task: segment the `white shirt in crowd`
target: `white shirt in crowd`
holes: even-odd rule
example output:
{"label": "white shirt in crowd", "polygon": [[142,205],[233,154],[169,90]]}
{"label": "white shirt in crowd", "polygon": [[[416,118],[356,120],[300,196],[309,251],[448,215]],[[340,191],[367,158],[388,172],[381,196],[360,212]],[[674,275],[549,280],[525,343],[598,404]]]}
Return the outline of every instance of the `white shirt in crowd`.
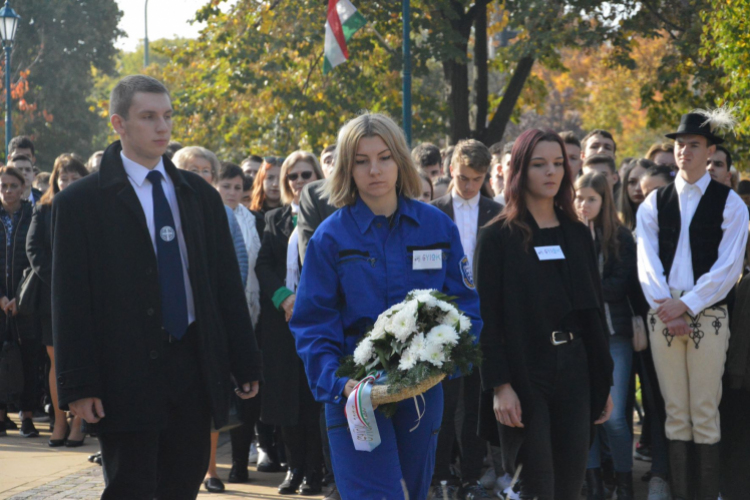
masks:
{"label": "white shirt in crowd", "polygon": [[659,305],[654,300],[671,298],[670,289],[685,292],[681,298],[693,316],[725,297],[737,281],[742,269],[748,233],[748,209],[736,192],[730,191],[723,214],[724,219],[722,225],[723,235],[718,251],[718,259],[707,273],[694,282],[691,251],[689,237],[689,228],[698,205],[710,182],[710,177],[707,172],[696,184],[690,184],[677,174],[675,181],[675,187],[678,194],[681,219],[681,228],[674,259],[668,279],[664,278],[664,269],[659,258],[657,192],[652,192],[640,206],[637,213],[637,247],[639,280],[646,298],[652,308],[656,309]]}
{"label": "white shirt in crowd", "polygon": [[[157,252],[153,202],[152,185],[146,178],[151,170],[129,159],[121,151],[121,156],[126,174],[142,206],[155,253]],[[158,165],[154,169],[162,173],[162,187],[169,203],[175,223],[179,246],[182,259],[183,273],[186,292],[188,313],[188,324],[195,322],[195,312],[193,296],[188,271],[188,256],[181,224],[181,219],[174,184],[164,168],[163,160],[160,160]]]}
{"label": "white shirt in crowd", "polygon": [[473,269],[473,259],[477,236],[478,226],[479,203],[480,195],[479,193],[469,200],[463,199],[454,189],[452,193],[455,224],[458,228],[464,253],[468,257],[469,263]]}

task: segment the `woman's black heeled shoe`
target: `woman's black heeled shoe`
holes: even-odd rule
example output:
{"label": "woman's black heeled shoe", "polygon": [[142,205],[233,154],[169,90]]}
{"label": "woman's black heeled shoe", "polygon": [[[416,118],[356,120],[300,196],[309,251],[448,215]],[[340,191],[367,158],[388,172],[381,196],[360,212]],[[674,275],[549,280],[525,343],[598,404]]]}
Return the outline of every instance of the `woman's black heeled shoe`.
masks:
{"label": "woman's black heeled shoe", "polygon": [[77,441],[73,441],[68,439],[65,440],[65,447],[72,448],[82,447],[84,445],[85,439],[85,435],[81,440]]}
{"label": "woman's black heeled shoe", "polygon": [[58,447],[62,447],[67,445],[67,439],[69,435],[71,430],[70,426],[68,426],[66,432],[65,437],[62,439],[49,439],[48,444],[48,446],[53,448]]}
{"label": "woman's black heeled shoe", "polygon": [[207,491],[214,493],[221,493],[225,491],[225,487],[223,483],[220,479],[216,478],[209,478],[204,481],[204,485]]}

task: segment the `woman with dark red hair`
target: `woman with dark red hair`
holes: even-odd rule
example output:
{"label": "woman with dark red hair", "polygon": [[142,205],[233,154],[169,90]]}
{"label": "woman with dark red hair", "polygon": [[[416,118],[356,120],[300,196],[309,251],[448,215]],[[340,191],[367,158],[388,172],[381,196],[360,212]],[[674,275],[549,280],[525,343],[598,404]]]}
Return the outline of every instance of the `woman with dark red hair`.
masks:
{"label": "woman with dark red hair", "polygon": [[578,500],[585,473],[592,426],[608,420],[612,405],[609,395],[613,364],[609,352],[596,254],[589,229],[579,221],[573,206],[574,193],[562,139],[553,131],[529,130],[517,138],[511,154],[510,176],[506,181],[506,209],[479,232],[475,262],[476,287],[481,297],[481,315],[485,323],[480,339],[485,358],[481,368],[484,392],[480,417],[482,433],[492,442],[502,444],[504,469],[512,474],[519,469],[521,499]]}

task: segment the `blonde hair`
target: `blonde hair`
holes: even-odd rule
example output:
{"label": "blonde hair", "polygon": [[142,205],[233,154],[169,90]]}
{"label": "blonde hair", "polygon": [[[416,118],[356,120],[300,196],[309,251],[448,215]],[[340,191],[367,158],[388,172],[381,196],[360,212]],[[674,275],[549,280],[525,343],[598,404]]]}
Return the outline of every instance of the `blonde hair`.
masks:
{"label": "blonde hair", "polygon": [[344,125],[339,132],[337,142],[337,149],[333,171],[325,186],[325,193],[328,197],[331,204],[339,208],[356,203],[357,189],[352,176],[358,144],[363,137],[380,137],[389,149],[398,168],[398,179],[396,185],[397,193],[410,198],[419,198],[421,191],[421,182],[402,131],[394,121],[385,115],[367,112],[351,120]]}
{"label": "blonde hair", "polygon": [[292,202],[294,198],[294,194],[290,186],[290,182],[286,179],[290,170],[299,162],[306,162],[311,164],[314,172],[318,180],[323,179],[324,175],[317,159],[312,153],[300,150],[292,153],[285,159],[281,167],[280,174],[280,191],[281,199],[284,204],[288,204]]}
{"label": "blonde hair", "polygon": [[205,148],[198,146],[189,146],[181,149],[176,152],[172,159],[172,161],[178,169],[186,169],[188,162],[195,158],[199,158],[208,161],[211,166],[213,184],[217,182],[219,177],[220,162],[213,152]]}
{"label": "blonde hair", "polygon": [[492,160],[492,156],[488,148],[482,143],[473,139],[467,139],[457,142],[451,158],[451,166],[455,168],[459,166],[466,166],[480,174],[488,172]]}

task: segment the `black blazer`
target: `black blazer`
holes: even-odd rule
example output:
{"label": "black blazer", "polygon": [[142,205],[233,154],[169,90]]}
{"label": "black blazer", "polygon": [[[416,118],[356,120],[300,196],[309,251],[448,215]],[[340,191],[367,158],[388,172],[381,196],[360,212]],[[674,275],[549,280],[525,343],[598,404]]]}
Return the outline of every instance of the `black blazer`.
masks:
{"label": "black blazer", "polygon": [[336,212],[337,208],[328,203],[328,198],[324,196],[325,179],[309,183],[304,187],[300,199],[300,206],[297,225],[299,237],[300,259],[304,263],[305,252],[308,244],[318,226],[328,217]]}
{"label": "black blazer", "polygon": [[[76,182],[54,197],[52,215],[52,317],[60,408],[67,409],[70,402],[89,397],[101,397],[107,416],[98,424],[101,432],[151,430],[166,423],[164,376],[161,372],[167,346],[161,320],[161,305],[157,261],[141,204],[125,172],[120,155],[121,145],[116,141],[105,151],[99,171]],[[200,368],[216,429],[222,427],[227,421],[232,385],[230,374],[241,384],[261,379],[261,361],[250,319],[225,209],[217,191],[197,175],[174,167],[165,155],[164,166],[175,186],[188,256],[190,280],[194,297]]]}
{"label": "black blazer", "polygon": [[[503,205],[481,195],[479,201],[478,226],[477,231],[481,228],[496,216],[503,210]],[[447,194],[431,202],[432,205],[438,208],[450,217],[455,222],[452,193],[448,192]]]}
{"label": "black blazer", "polygon": [[[285,286],[287,270],[287,252],[290,235],[294,229],[291,206],[287,206],[267,212],[261,248],[257,258],[255,271],[259,281],[261,293],[261,315],[259,323],[260,341],[263,348],[264,374],[264,384],[261,393],[261,418],[263,422],[272,425],[295,425],[299,423],[299,398],[302,363],[297,353],[294,338],[285,318],[285,313],[275,308],[271,299],[278,289]],[[309,390],[305,383],[303,390]]]}
{"label": "black blazer", "polygon": [[31,267],[41,281],[39,302],[37,311],[39,315],[51,316],[52,253],[51,230],[51,219],[52,209],[51,205],[45,205],[37,204],[34,208],[26,242],[26,251]]}
{"label": "black blazer", "polygon": [[[504,227],[501,220],[482,229],[478,238],[474,272],[484,326],[480,340],[484,358],[480,371],[484,390],[480,404],[480,432],[493,443],[502,442],[504,463],[513,471],[516,453],[524,430],[498,425],[493,412],[493,388],[509,382],[520,399],[525,421],[532,406],[528,403],[531,386],[526,355],[529,350],[529,337],[537,338],[551,333],[572,309],[579,311],[583,322],[582,338],[587,352],[591,390],[591,422],[598,418],[605,405],[612,383],[613,364],[609,351],[609,336],[605,327],[602,292],[593,240],[587,227],[576,221],[572,221],[560,213],[559,218],[568,251],[566,257],[571,275],[576,282],[567,301],[555,299],[568,295],[563,283],[553,276],[542,275],[538,259],[533,249],[527,251],[520,231]],[[535,233],[539,229],[530,215],[527,221]],[[498,427],[502,427],[503,435],[498,437]]]}

